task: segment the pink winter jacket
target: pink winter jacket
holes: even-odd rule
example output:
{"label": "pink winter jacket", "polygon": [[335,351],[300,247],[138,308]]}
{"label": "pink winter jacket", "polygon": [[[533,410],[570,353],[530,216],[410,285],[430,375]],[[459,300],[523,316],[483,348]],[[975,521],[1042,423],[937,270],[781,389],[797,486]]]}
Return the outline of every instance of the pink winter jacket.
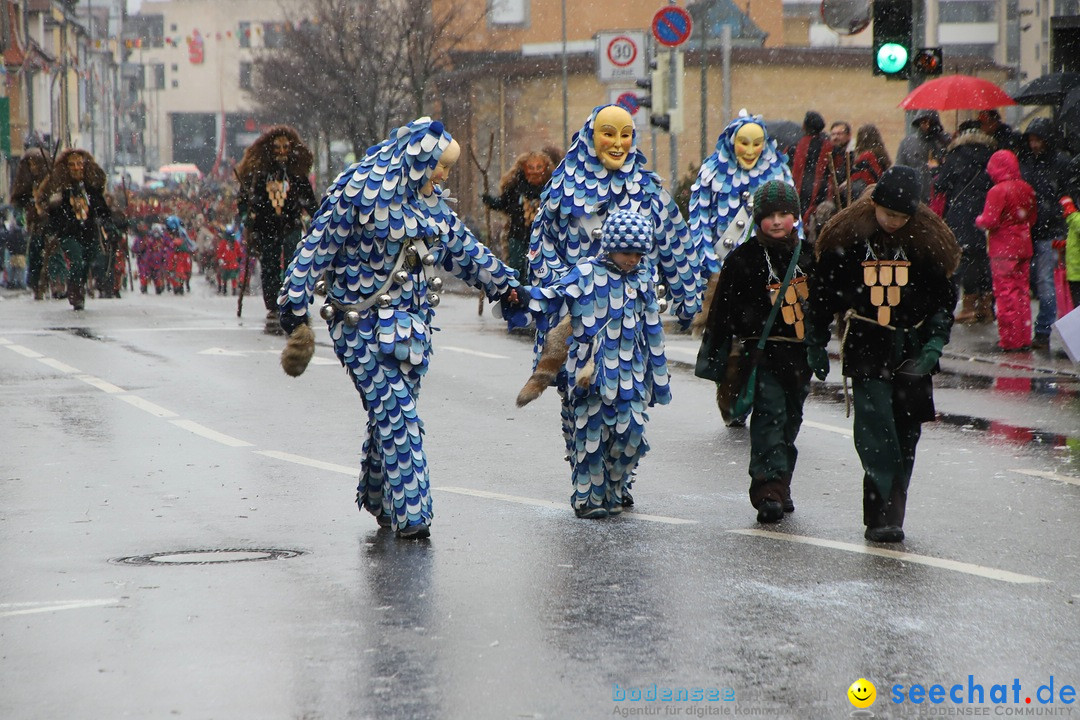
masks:
{"label": "pink winter jacket", "polygon": [[1013,152],[1006,150],[998,150],[990,158],[987,165],[987,172],[995,184],[987,194],[982,213],[974,220],[977,227],[989,231],[988,250],[990,257],[1021,259],[1031,258],[1033,253],[1030,231],[1037,218],[1037,203],[1034,189],[1021,178],[1018,160]]}

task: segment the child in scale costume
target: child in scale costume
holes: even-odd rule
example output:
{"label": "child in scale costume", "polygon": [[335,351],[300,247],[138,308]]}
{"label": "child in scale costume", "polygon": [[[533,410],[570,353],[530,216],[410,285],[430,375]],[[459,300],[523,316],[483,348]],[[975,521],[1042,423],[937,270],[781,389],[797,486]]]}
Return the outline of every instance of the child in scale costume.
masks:
{"label": "child in scale costume", "polygon": [[319,314],[326,320],[335,351],[360,394],[368,416],[357,504],[375,515],[380,526],[391,527],[402,537],[427,537],[433,513],[426,460],[416,403],[431,351],[430,325],[443,281],[429,275],[436,263],[495,299],[506,299],[519,284],[514,272],[496,258],[447,206],[441,185],[460,155],[460,147],[439,122],[423,117],[394,131],[387,140],[369,149],[365,157],[340,175],[330,188],[290,265],[278,299],[282,327],[291,336],[281,361],[290,376],[301,373],[314,348],[314,339],[306,322],[313,291],[327,294]]}
{"label": "child in scale costume", "polygon": [[564,366],[568,391],[567,396],[572,432],[570,461],[574,490],[570,502],[579,518],[598,519],[621,513],[630,476],[649,448],[644,433],[648,407],[670,401],[663,331],[652,268],[646,258],[653,246],[651,221],[636,212],[618,210],[608,215],[602,227],[599,256],[582,260],[568,273],[546,288],[530,287],[529,311],[535,312],[540,329],[564,307],[570,319],[569,351]]}
{"label": "child in scale costume", "polygon": [[[552,285],[568,274],[580,260],[601,254],[599,229],[607,216],[621,209],[645,215],[652,228],[652,246],[647,255],[662,310],[666,309],[665,294],[670,296],[678,320],[686,326],[701,308],[701,249],[694,242],[676,205],[656,174],[645,169],[646,159],[637,147],[635,126],[629,113],[617,104],[596,107],[575,135],[565,157],[553,173],[541,199],[541,208],[533,224],[529,256],[531,281],[540,288]],[[562,428],[568,453],[573,460],[574,419],[569,401],[566,374],[562,370],[566,355],[567,322],[557,323],[553,317],[537,334],[537,369],[518,398],[518,406],[529,403],[553,380],[562,398]],[[623,493],[623,505],[633,505],[627,484]],[[555,341],[546,344],[548,332],[555,332]]]}

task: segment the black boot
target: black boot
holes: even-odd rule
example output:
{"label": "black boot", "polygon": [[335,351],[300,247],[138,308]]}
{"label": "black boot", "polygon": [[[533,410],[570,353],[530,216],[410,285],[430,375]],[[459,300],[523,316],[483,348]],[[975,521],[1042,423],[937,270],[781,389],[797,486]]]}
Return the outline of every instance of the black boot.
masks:
{"label": "black boot", "polygon": [[864,523],[866,527],[864,538],[872,542],[885,543],[901,542],[905,537],[902,528],[906,499],[906,491],[892,490],[888,502],[881,496],[876,486],[869,477],[864,477]]}

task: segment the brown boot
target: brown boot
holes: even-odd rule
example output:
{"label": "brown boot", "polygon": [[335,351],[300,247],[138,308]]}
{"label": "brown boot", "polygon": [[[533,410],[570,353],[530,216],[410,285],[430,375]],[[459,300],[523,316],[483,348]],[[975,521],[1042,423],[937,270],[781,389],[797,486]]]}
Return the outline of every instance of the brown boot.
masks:
{"label": "brown boot", "polygon": [[989,323],[994,321],[994,297],[992,293],[983,293],[976,296],[974,312],[975,312],[974,322],[979,323]]}
{"label": "brown boot", "polygon": [[976,295],[966,293],[963,295],[961,309],[954,315],[954,321],[959,324],[970,324],[976,322]]}

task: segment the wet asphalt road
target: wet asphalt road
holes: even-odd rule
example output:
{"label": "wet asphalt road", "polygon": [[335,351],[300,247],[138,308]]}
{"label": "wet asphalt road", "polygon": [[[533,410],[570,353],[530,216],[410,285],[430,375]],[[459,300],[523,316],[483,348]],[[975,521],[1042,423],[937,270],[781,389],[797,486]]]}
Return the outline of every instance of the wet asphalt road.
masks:
{"label": "wet asphalt road", "polygon": [[[640,467],[635,512],[597,523],[573,518],[554,393],[519,411],[512,401],[528,372],[529,342],[503,334],[491,316],[476,317],[476,300],[449,296],[439,311],[435,356],[420,397],[437,512],[431,541],[398,541],[352,504],[363,429],[363,408],[319,331],[316,363],[299,379],[286,378],[276,363],[282,340],[262,335],[258,298],[248,298],[245,320],[235,319],[235,299],[215,297],[197,283],[191,296],[134,296],[92,303],[78,316],[60,302],[34,303],[24,296],[0,301],[0,620],[0,718],[603,718],[650,712],[663,716],[849,717],[848,685],[863,676],[877,685],[876,718],[940,716],[947,710],[1080,712],[1078,705],[1060,702],[1062,686],[1080,686],[1080,468],[1070,449],[1077,407],[1035,394],[1009,396],[1002,415],[1066,440],[1044,443],[940,423],[924,426],[902,547],[871,546],[862,539],[859,466],[841,404],[816,394],[808,403],[794,490],[797,511],[778,526],[759,527],[746,497],[747,432],[722,428],[712,403],[711,386],[676,368],[673,404],[654,410],[648,430],[652,450]],[[893,686],[969,683],[1020,685],[1019,704],[892,703]],[[159,553],[222,549],[300,551],[296,557],[254,562],[128,565],[118,559]],[[958,387],[939,393],[939,410],[986,419],[1006,402],[989,390]],[[716,691],[717,701],[634,702],[631,696],[654,689]],[[1054,676],[1056,702],[1043,706],[1033,693]]]}

